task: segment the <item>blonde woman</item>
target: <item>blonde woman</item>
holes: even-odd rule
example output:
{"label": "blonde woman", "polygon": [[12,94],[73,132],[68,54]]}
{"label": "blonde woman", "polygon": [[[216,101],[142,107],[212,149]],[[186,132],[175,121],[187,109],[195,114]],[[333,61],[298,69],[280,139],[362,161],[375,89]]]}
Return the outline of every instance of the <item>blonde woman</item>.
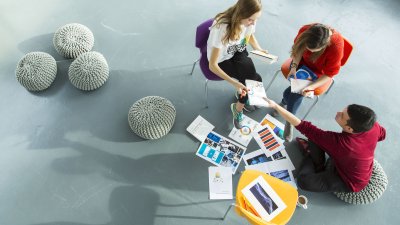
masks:
{"label": "blonde woman", "polygon": [[216,15],[212,26],[210,29],[210,34],[207,45],[207,50],[209,62],[209,67],[211,71],[234,86],[238,94],[236,95],[238,99],[237,103],[232,103],[230,108],[232,112],[234,126],[239,130],[242,126],[243,109],[250,111],[254,111],[255,107],[248,104],[247,87],[246,89],[245,82],[246,79],[262,81],[261,76],[256,72],[255,67],[246,50],[247,44],[251,45],[253,49],[268,52],[260,47],[254,35],[256,22],[261,15],[261,8],[262,10],[261,0],[238,0],[237,3],[225,11]]}

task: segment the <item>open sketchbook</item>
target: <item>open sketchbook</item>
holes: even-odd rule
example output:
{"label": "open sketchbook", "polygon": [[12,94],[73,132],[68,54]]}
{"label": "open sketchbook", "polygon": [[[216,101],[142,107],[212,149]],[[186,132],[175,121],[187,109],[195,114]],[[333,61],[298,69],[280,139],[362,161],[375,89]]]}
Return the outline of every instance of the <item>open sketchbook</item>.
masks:
{"label": "open sketchbook", "polygon": [[277,61],[279,57],[271,54],[256,50],[253,50],[252,52],[251,50],[249,56],[253,58],[255,58],[267,63],[271,64]]}

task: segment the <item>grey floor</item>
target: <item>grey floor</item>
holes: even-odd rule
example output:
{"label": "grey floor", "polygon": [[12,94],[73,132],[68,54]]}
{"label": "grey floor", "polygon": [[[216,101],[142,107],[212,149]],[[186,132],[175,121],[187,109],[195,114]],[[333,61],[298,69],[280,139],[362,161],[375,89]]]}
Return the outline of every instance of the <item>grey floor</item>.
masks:
{"label": "grey floor", "polygon": [[[222,216],[230,201],[208,201],[208,163],[194,155],[199,143],[184,130],[199,113],[214,124],[218,133],[227,136],[232,126],[228,105],[233,101],[233,88],[225,82],[211,82],[209,89],[209,108],[204,107],[204,79],[198,67],[190,77],[191,64],[200,55],[194,45],[195,26],[230,6],[235,1],[193,1],[121,0],[109,1],[1,0],[0,5],[0,123],[0,225],[32,225],[175,224],[246,224],[245,220],[231,212],[225,221],[214,220]],[[288,57],[293,38],[301,25],[315,21],[330,24],[353,42],[355,49],[347,65],[343,68],[331,93],[323,99],[308,119],[324,129],[340,131],[334,120],[335,113],[351,103],[358,103],[372,107],[379,116],[379,121],[387,130],[387,139],[378,145],[375,158],[381,163],[389,178],[389,186],[381,199],[371,205],[355,206],[346,204],[331,194],[317,194],[298,190],[309,197],[309,210],[297,209],[289,224],[399,224],[399,178],[396,166],[399,162],[399,123],[400,110],[398,69],[399,65],[400,1],[358,0],[306,0],[302,1],[276,0],[264,1],[263,15],[258,22],[256,34],[261,45],[280,57],[280,61],[272,65],[256,62],[257,70],[263,75],[265,85],[284,59]],[[52,47],[52,38],[55,30],[61,26],[76,21],[87,26],[93,31],[95,38],[94,50],[102,53],[108,61],[110,68],[110,77],[106,84],[96,91],[84,92],[73,87],[66,76],[71,60],[64,60]],[[128,109],[136,100],[149,95],[163,96],[171,100],[177,109],[176,122],[170,133],[162,139],[151,141],[141,139],[131,132],[127,122]],[[56,80],[48,90],[38,93],[27,92],[15,79],[16,64],[23,55],[32,51],[49,52],[57,61],[58,71]],[[274,84],[268,95],[278,102],[287,83],[281,79]],[[301,157],[293,142],[285,145],[294,163],[298,167]],[[271,110],[262,109],[248,115],[258,121]],[[253,140],[248,147],[248,153],[258,148]],[[310,102],[305,102],[299,115],[303,114]],[[240,175],[234,175],[235,185]]]}

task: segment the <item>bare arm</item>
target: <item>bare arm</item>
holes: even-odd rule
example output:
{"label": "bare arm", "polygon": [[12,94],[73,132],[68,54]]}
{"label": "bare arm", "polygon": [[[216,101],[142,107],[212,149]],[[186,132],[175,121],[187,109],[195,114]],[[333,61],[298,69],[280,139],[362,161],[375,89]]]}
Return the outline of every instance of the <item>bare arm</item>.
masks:
{"label": "bare arm", "polygon": [[270,107],[274,109],[288,122],[294,126],[296,126],[300,124],[301,122],[301,120],[291,113],[284,108],[274,102],[274,101],[267,98],[264,98],[268,103]]}
{"label": "bare arm", "polygon": [[210,58],[209,63],[209,69],[215,74],[221,78],[227,81],[231,84],[238,90],[242,93],[242,90],[247,90],[247,89],[243,84],[236,80],[231,77],[227,74],[219,67],[218,62],[218,58],[220,53],[220,49],[218,48],[213,47],[212,49]]}
{"label": "bare arm", "polygon": [[302,94],[303,96],[307,96],[308,95],[310,91],[312,91],[328,82],[331,78],[325,75],[324,75],[320,77],[314,82],[302,90]]}

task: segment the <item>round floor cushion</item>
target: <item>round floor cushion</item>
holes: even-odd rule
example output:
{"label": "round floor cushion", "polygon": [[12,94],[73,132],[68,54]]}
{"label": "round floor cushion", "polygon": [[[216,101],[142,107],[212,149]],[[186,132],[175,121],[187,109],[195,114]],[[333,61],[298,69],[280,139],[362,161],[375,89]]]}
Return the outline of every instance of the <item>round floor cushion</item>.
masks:
{"label": "round floor cushion", "polygon": [[19,62],[16,69],[16,77],[20,84],[30,91],[41,91],[48,88],[52,84],[55,79],[57,72],[57,65],[55,59],[50,55],[46,53],[42,52],[32,52],[25,55]]}
{"label": "round floor cushion", "polygon": [[383,194],[388,184],[388,179],[383,169],[379,163],[374,159],[372,175],[368,184],[364,189],[359,192],[335,192],[334,194],[339,198],[344,201],[348,203],[355,204],[368,204],[373,202],[380,198]]}
{"label": "round floor cushion", "polygon": [[82,54],[70,64],[68,75],[69,75],[69,79],[73,85],[79,89],[87,91],[94,90],[102,86],[107,80],[109,76],[109,68],[106,60],[103,55],[97,52],[88,52]]}
{"label": "round floor cushion", "polygon": [[160,138],[164,136],[169,132],[173,125],[175,120],[176,115],[176,111],[172,103],[167,99],[162,97],[156,96],[149,96],[141,99],[134,103],[131,107],[128,114],[128,121],[131,128],[134,133],[141,137],[145,139],[156,139]]}
{"label": "round floor cushion", "polygon": [[59,28],[55,33],[53,38],[53,42],[54,46],[58,53],[67,58],[77,58],[80,54],[91,51],[94,45],[94,38],[93,34],[90,29],[85,26],[81,24],[75,23],[70,23],[72,24],[67,24]]}

